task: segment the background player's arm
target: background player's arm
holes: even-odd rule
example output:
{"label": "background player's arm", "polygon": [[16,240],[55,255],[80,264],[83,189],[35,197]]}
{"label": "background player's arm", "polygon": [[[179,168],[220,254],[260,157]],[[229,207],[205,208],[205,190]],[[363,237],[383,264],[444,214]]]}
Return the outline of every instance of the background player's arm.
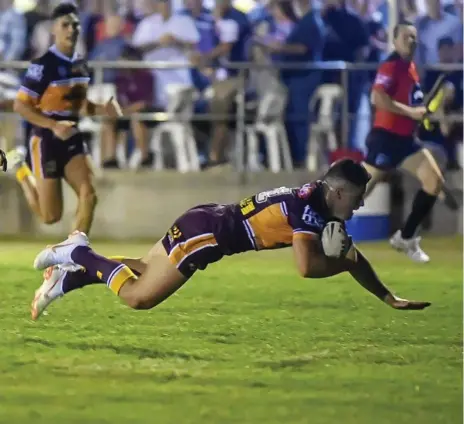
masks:
{"label": "background player's arm", "polygon": [[66,140],[76,133],[75,122],[71,121],[57,121],[50,118],[45,115],[34,105],[17,98],[14,103],[14,111],[27,121],[33,125],[51,130],[58,139]]}
{"label": "background player's arm", "polygon": [[395,100],[391,97],[385,92],[374,88],[371,94],[371,102],[376,108],[386,110],[396,114],[405,116],[417,121],[421,121],[426,112],[426,108],[422,106],[416,107],[412,107],[401,103]]}
{"label": "background player's arm", "polygon": [[56,122],[56,121],[47,116],[40,111],[36,106],[32,104],[16,98],[14,102],[14,111],[23,117],[26,121],[36,126],[49,129],[52,129]]}

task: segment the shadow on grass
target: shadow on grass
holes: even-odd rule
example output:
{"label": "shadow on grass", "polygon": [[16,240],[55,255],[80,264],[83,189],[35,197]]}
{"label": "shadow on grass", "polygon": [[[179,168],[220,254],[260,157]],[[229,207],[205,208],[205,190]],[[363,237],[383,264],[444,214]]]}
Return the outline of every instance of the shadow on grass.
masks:
{"label": "shadow on grass", "polygon": [[133,346],[121,345],[123,346],[117,346],[109,344],[105,344],[76,342],[62,342],[56,343],[48,340],[26,337],[22,339],[24,343],[37,344],[49,348],[63,348],[63,347],[75,350],[86,351],[108,350],[120,355],[125,355],[134,356],[139,359],[143,359],[147,358],[152,359],[167,359],[165,358],[181,359],[187,361],[197,360],[202,361],[208,361],[210,358],[194,354],[182,352],[172,352]]}

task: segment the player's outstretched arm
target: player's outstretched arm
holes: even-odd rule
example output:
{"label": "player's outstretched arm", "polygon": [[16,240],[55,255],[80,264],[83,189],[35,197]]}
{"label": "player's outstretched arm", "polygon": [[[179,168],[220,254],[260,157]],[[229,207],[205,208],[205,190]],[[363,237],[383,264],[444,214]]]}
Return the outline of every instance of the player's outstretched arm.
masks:
{"label": "player's outstretched arm", "polygon": [[369,262],[361,252],[353,246],[353,249],[356,249],[355,261],[349,261],[348,271],[358,283],[381,300],[395,309],[410,310],[421,310],[431,305],[431,302],[425,302],[411,301],[397,297],[381,282],[373,268]]}

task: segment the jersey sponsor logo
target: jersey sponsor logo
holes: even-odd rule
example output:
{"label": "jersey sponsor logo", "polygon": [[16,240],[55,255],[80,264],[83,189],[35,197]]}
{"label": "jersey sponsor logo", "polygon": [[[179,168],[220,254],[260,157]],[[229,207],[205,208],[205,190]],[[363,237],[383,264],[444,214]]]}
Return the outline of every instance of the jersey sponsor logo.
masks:
{"label": "jersey sponsor logo", "polygon": [[417,82],[413,87],[410,94],[410,105],[417,106],[417,105],[421,105],[423,103],[424,95],[423,91],[422,91],[420,86]]}
{"label": "jersey sponsor logo", "polygon": [[392,79],[391,76],[386,75],[381,73],[378,73],[376,76],[374,85],[383,85],[381,86],[389,87],[391,83]]}
{"label": "jersey sponsor logo", "polygon": [[322,229],[324,226],[325,221],[321,218],[319,214],[312,210],[311,206],[307,205],[306,205],[303,212],[302,217],[303,222],[307,225],[318,228],[318,229]]}
{"label": "jersey sponsor logo", "polygon": [[173,245],[175,241],[179,239],[182,235],[182,233],[178,227],[177,225],[173,225],[168,231],[168,239],[171,245]]}
{"label": "jersey sponsor logo", "polygon": [[308,198],[314,190],[315,186],[314,184],[304,184],[299,190],[297,194],[299,198],[304,199]]}
{"label": "jersey sponsor logo", "polygon": [[275,197],[281,195],[290,194],[292,190],[289,188],[285,187],[281,187],[272,190],[266,191],[259,193],[255,196],[256,203],[264,203],[270,198]]}
{"label": "jersey sponsor logo", "polygon": [[28,69],[25,77],[38,82],[42,81],[44,69],[44,65],[35,64],[31,64]]}
{"label": "jersey sponsor logo", "polygon": [[251,197],[244,199],[239,203],[241,213],[244,215],[246,215],[254,211],[255,210],[255,206]]}

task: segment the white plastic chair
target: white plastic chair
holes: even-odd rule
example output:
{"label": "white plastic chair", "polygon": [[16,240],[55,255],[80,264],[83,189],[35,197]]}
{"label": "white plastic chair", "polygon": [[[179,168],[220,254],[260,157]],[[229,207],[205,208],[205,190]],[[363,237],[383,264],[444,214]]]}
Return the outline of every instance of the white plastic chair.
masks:
{"label": "white plastic chair", "polygon": [[258,102],[257,118],[255,123],[246,127],[247,139],[247,163],[249,170],[253,172],[260,171],[262,167],[259,162],[259,133],[264,136],[268,158],[269,168],[274,173],[280,172],[282,168],[291,172],[293,168],[289,145],[283,117],[287,101],[287,92],[280,84],[275,83],[269,87],[269,89]]}
{"label": "white plastic chair", "polygon": [[[341,86],[336,84],[324,84],[319,86],[310,101],[309,107],[313,117],[316,111],[316,106],[319,102],[319,108],[316,122],[311,124],[311,130],[309,139],[308,154],[306,164],[309,171],[314,172],[318,170],[320,162],[327,150],[331,151],[337,149],[337,142],[335,133],[334,110],[336,103],[342,99],[343,94],[343,90]],[[325,139],[327,144],[323,144]]]}
{"label": "white plastic chair", "polygon": [[[101,167],[102,160],[101,153],[101,122],[99,119],[95,119],[91,117],[84,117],[79,124],[80,131],[90,133],[92,138],[92,160],[97,168]],[[115,84],[103,83],[105,84],[96,84],[89,86],[87,94],[88,99],[95,103],[102,104],[108,101],[112,97],[117,97],[117,92]],[[118,144],[116,152],[117,161],[121,167],[125,167],[127,163],[125,150],[125,146],[121,144]]]}
{"label": "white plastic chair", "polygon": [[194,111],[194,102],[197,94],[196,90],[189,85],[181,84],[171,84],[166,87],[168,98],[167,113],[175,116],[173,120],[162,123],[157,126],[152,133],[151,144],[152,150],[155,156],[154,165],[154,170],[160,170],[164,169],[165,158],[163,144],[163,136],[166,135],[173,148],[175,156],[177,170],[182,173],[200,170],[200,162],[197,147],[192,128],[191,121]]}

